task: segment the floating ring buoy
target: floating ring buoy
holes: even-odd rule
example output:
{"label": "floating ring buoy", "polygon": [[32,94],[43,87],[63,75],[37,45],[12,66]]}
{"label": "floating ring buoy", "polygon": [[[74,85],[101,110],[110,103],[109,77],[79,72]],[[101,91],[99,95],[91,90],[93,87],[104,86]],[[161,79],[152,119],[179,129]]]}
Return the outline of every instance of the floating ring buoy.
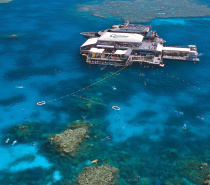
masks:
{"label": "floating ring buoy", "polygon": [[40,101],[42,102],[38,102],[37,105],[40,106],[46,104],[46,102],[44,101]]}
{"label": "floating ring buoy", "polygon": [[16,86],[16,88],[25,88],[22,86]]}
{"label": "floating ring buoy", "polygon": [[115,110],[121,110],[121,108],[117,106],[113,106],[111,107]]}

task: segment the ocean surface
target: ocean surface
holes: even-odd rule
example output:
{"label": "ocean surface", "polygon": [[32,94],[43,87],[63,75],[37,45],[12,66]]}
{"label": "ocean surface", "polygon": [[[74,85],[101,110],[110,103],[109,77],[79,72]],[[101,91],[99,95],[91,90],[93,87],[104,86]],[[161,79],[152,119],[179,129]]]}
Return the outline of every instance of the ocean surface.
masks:
{"label": "ocean surface", "polygon": [[[118,168],[120,172],[117,178],[119,184],[141,184],[156,185],[167,184],[200,185],[210,173],[210,133],[210,88],[209,84],[210,54],[209,49],[210,17],[176,18],[161,19],[157,18],[143,24],[152,26],[153,30],[157,31],[159,37],[167,41],[165,46],[185,46],[189,44],[197,44],[200,62],[165,61],[165,68],[144,67],[140,65],[134,65],[128,68],[95,66],[86,65],[84,57],[80,56],[80,46],[87,40],[79,33],[89,31],[98,31],[106,29],[115,24],[121,24],[125,21],[118,17],[101,18],[93,15],[91,13],[78,11],[78,5],[89,3],[84,0],[37,1],[15,0],[8,3],[0,3],[0,85],[1,89],[0,94],[0,185],[19,184],[39,184],[43,185],[62,184],[74,181],[83,168],[90,166],[89,160],[99,159],[98,165],[107,164]],[[67,125],[76,120],[81,120],[85,118],[93,123],[91,134],[97,133],[100,137],[93,142],[94,149],[83,157],[78,156],[74,159],[62,158],[59,154],[50,152],[46,144],[46,135],[60,133],[64,131]],[[33,130],[31,139],[25,140],[18,140],[13,133],[12,127],[26,123],[37,123],[38,127]],[[88,88],[84,88],[106,77],[106,79]],[[37,102],[45,101],[46,105],[38,106]],[[73,92],[77,92],[77,96],[67,96]],[[120,107],[119,111],[113,110],[112,106]],[[183,123],[187,123],[187,129],[182,129]],[[109,136],[110,140],[102,141],[100,140]],[[198,2],[206,4],[210,2],[202,0]],[[11,139],[6,143],[7,136]],[[117,70],[122,70],[114,75]],[[16,140],[16,145],[11,144]],[[79,154],[85,154],[84,150]],[[117,90],[113,90],[114,85]]]}

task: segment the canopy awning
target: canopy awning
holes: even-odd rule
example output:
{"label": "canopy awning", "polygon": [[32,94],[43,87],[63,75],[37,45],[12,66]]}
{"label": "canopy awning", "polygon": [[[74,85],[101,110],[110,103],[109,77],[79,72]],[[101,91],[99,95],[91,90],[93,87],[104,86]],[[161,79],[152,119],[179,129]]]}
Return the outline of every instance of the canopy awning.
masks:
{"label": "canopy awning", "polygon": [[108,48],[114,48],[114,46],[106,45],[97,45],[97,47]]}
{"label": "canopy awning", "polygon": [[115,50],[117,51],[113,54],[124,55],[125,54],[127,50]]}
{"label": "canopy awning", "polygon": [[190,52],[190,48],[186,48],[176,47],[163,47],[163,50],[166,51],[171,51],[174,52],[172,51],[181,52]]}
{"label": "canopy awning", "polygon": [[82,46],[79,47],[83,47],[89,45],[96,44],[98,39],[99,38],[92,38],[88,39]]}
{"label": "canopy awning", "polygon": [[105,49],[92,48],[88,51],[91,53],[103,53]]}
{"label": "canopy awning", "polygon": [[116,42],[133,43],[141,43],[143,39],[144,36],[143,36],[139,34],[123,33],[109,32],[105,32],[102,36],[98,38],[98,41],[101,41]]}

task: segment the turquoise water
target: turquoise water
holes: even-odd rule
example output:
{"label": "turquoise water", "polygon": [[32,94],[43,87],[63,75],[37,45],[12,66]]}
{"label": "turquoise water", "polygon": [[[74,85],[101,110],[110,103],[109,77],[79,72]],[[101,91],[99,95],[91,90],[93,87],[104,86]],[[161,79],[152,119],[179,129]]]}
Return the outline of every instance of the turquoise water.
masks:
{"label": "turquoise water", "polygon": [[[83,168],[91,165],[88,160],[99,159],[98,165],[107,164],[114,166],[120,170],[118,178],[119,184],[200,184],[210,172],[209,167],[202,172],[199,168],[202,163],[210,165],[209,128],[210,115],[209,78],[209,47],[210,17],[158,19],[148,22],[166,42],[168,46],[196,44],[198,49],[200,62],[196,63],[173,61],[165,61],[165,68],[147,68],[137,65],[127,68],[99,83],[78,93],[79,96],[99,102],[88,106],[89,102],[77,97],[66,96],[106,77],[122,68],[90,66],[85,63],[85,59],[79,55],[79,47],[87,40],[78,33],[88,31],[97,31],[109,28],[114,24],[119,24],[124,22],[120,19],[110,18],[103,19],[78,11],[77,3],[87,3],[82,0],[76,2],[64,0],[58,1],[38,1],[34,2],[15,0],[7,4],[0,4],[0,61],[1,75],[0,81],[1,87],[0,96],[0,135],[1,139],[0,152],[0,184],[63,184],[75,180]],[[77,158],[61,158],[59,154],[52,152],[46,142],[46,135],[59,133],[66,129],[66,125],[81,118],[86,115],[86,120],[90,120],[93,124],[90,136],[98,135],[97,139],[88,141],[95,147],[89,150],[81,150]],[[34,122],[39,123],[33,130],[29,139],[17,138],[11,127],[22,124],[26,122]],[[36,102],[47,101],[47,105],[37,106]],[[120,112],[112,109],[114,105],[121,107]],[[110,140],[100,142],[105,136],[110,136]],[[184,122],[187,123],[187,130],[182,129]],[[4,143],[9,136],[9,144]],[[13,140],[17,140],[16,144],[12,146]],[[141,175],[141,179],[137,181],[136,177]],[[112,90],[114,85],[118,90]],[[16,88],[21,85],[25,88]],[[34,141],[36,146],[31,146]]]}

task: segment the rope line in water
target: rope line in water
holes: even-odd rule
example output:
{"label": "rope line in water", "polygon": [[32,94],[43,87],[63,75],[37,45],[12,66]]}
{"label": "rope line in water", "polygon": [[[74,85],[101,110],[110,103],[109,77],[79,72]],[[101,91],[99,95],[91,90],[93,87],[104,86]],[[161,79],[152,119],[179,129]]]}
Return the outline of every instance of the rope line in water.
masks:
{"label": "rope line in water", "polygon": [[[163,71],[161,72],[164,73],[168,76],[174,79],[176,79],[183,82],[184,83],[188,85],[190,85],[195,88],[199,90],[203,90],[201,89],[203,88],[197,87],[194,85],[193,84],[193,83],[188,82],[183,79],[182,79],[177,76],[172,74],[166,73]],[[205,93],[208,91],[203,91]],[[157,70],[158,70],[158,69],[157,68]]]}
{"label": "rope line in water", "polygon": [[77,95],[71,95],[73,96],[84,100],[85,101],[93,102],[104,106],[108,106],[107,105],[97,101],[90,99]]}
{"label": "rope line in water", "polygon": [[[158,67],[157,71],[160,71],[170,77],[174,79],[175,79],[179,80],[188,85],[193,85],[191,86],[199,90],[201,90],[203,89],[194,85],[193,84],[193,83],[188,82],[183,79],[182,79],[178,77],[176,77],[176,75],[171,74],[167,73],[169,72],[161,71],[163,69],[159,70],[159,69]],[[145,67],[143,67],[147,69],[151,67],[149,66]],[[207,91],[202,91],[205,93],[207,93]],[[153,68],[152,66],[151,68]]]}
{"label": "rope line in water", "polygon": [[[168,72],[162,71],[161,72],[165,74],[170,78],[177,80],[181,82],[194,88],[195,89],[200,90],[198,91],[204,92],[201,94],[205,94],[209,91],[205,90],[207,91],[202,90],[204,89],[196,86],[192,83],[188,82],[185,80],[181,78],[177,75],[169,74]],[[196,116],[196,118],[203,120],[204,120],[204,118],[199,116]],[[183,112],[179,112],[175,110],[175,112],[183,115],[184,113]],[[158,68],[157,71],[159,70]]]}
{"label": "rope line in water", "polygon": [[[79,98],[85,100],[83,101],[88,101],[96,103],[100,105],[107,106],[106,104],[90,99],[77,95],[76,94],[80,92],[97,84],[104,81],[105,80],[115,75],[118,75],[118,73],[126,68],[127,67],[124,67],[119,70],[115,72],[114,73],[107,76],[102,79],[91,84],[74,92],[73,93],[62,96],[53,100],[46,101],[48,102],[42,101],[37,103],[38,106],[45,105],[47,103],[54,102],[52,101],[57,101],[64,98],[71,96]],[[166,74],[167,76],[180,81],[188,85],[192,85],[194,88],[198,88],[200,90],[202,89],[199,87],[197,87],[191,83],[188,82],[180,78],[175,76],[175,75],[170,74],[163,71],[161,71],[161,72]],[[117,106],[113,106],[110,108],[114,108],[112,109],[119,111],[121,108]],[[205,93],[208,91],[202,91]],[[157,71],[159,70],[158,68]],[[144,74],[143,76],[145,76]]]}
{"label": "rope line in water", "polygon": [[[175,75],[171,74],[167,73],[169,72],[161,71],[163,73],[167,75],[167,76],[173,78],[171,79],[175,79],[181,81],[187,85],[190,85],[195,88],[202,91],[202,89],[204,93],[207,93],[207,91],[205,91],[201,88],[196,86],[192,83],[188,82],[183,79],[182,79]],[[157,71],[160,71],[158,68]],[[144,75],[145,77],[145,74]]]}
{"label": "rope line in water", "polygon": [[[58,98],[56,98],[52,100],[46,101],[48,102],[44,101],[37,102],[37,105],[41,106],[42,105],[46,105],[44,104],[59,100],[60,99],[62,99],[70,96],[78,97],[76,94],[82,91],[95,85],[115,75],[118,75],[118,73],[126,68],[127,67],[125,67],[121,68],[121,69],[117,71],[112,74],[111,74],[96,82],[78,90],[70,94],[65,95]],[[82,98],[84,100],[88,101],[92,101],[99,104],[103,104],[100,102],[99,102],[89,99],[87,99],[83,97],[79,96],[80,97],[78,98]],[[105,106],[107,105],[105,104],[104,104]]]}

